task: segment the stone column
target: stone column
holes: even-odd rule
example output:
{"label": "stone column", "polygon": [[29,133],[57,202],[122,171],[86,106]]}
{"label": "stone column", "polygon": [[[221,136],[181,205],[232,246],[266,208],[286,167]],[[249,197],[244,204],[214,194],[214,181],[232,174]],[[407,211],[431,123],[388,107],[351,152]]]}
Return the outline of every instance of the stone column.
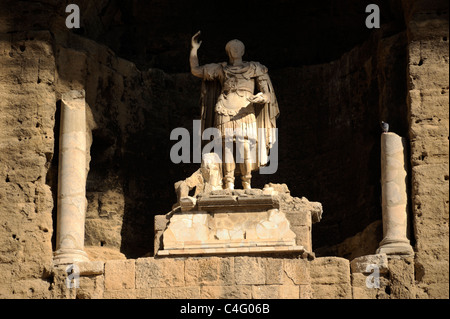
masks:
{"label": "stone column", "polygon": [[394,133],[389,132],[381,134],[381,174],[382,196],[383,239],[380,243],[377,253],[385,253],[388,255],[410,255],[414,253],[407,236],[407,201],[408,197],[407,192],[407,173],[405,165],[405,139]]}
{"label": "stone column", "polygon": [[57,232],[56,247],[57,251],[54,254],[54,262],[56,265],[65,264],[89,260],[84,250],[84,245],[86,202],[86,131],[86,108],[84,91],[71,91],[62,95],[59,161],[57,217]]}

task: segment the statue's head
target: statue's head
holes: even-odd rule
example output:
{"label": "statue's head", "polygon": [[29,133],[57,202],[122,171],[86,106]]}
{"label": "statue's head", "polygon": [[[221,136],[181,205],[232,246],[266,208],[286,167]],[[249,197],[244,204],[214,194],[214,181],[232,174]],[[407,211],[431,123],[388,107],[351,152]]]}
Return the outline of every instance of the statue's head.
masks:
{"label": "statue's head", "polygon": [[228,42],[225,47],[226,52],[230,58],[234,59],[238,58],[242,58],[245,52],[245,47],[243,43],[239,40],[235,39]]}

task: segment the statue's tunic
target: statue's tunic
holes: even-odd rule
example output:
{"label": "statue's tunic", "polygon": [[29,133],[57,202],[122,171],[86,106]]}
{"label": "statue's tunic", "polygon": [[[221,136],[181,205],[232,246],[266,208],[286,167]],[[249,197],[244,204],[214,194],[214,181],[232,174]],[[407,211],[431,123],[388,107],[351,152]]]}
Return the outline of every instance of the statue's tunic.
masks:
{"label": "statue's tunic", "polygon": [[222,88],[215,107],[214,126],[219,129],[223,137],[231,132],[226,133],[229,129],[237,135],[253,141],[257,139],[257,122],[255,114],[255,105],[247,100],[254,95],[255,89],[255,85],[259,85],[259,78],[267,73],[267,68],[257,62],[245,62],[240,66],[232,66],[225,63],[215,64],[208,64],[203,66],[203,76],[204,80],[219,80]]}

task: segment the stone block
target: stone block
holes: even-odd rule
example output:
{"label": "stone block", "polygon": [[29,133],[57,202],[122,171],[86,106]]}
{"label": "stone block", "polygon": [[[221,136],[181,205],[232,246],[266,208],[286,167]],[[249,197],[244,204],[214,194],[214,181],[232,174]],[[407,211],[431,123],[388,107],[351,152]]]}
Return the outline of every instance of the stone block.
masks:
{"label": "stone block", "polygon": [[313,298],[316,299],[352,299],[352,289],[350,284],[313,284],[311,286],[313,293]]}
{"label": "stone block", "polygon": [[234,285],[232,286],[200,286],[200,298],[207,299],[252,299],[252,286],[248,285]]}
{"label": "stone block", "polygon": [[414,265],[414,261],[412,257],[406,258],[393,258],[389,259],[389,265],[391,288],[391,298],[396,299],[410,299],[415,298],[416,294],[415,277]]}
{"label": "stone block", "polygon": [[219,269],[218,262],[217,258],[211,257],[213,258],[201,259],[187,259],[185,262],[185,280],[188,285],[197,283],[202,284],[213,284],[217,283],[218,279],[218,275]]}
{"label": "stone block", "polygon": [[112,290],[131,289],[135,289],[135,260],[113,260],[105,262],[105,290]]}
{"label": "stone block", "polygon": [[152,291],[152,298],[155,299],[200,299],[200,286],[193,286],[191,287],[175,287],[153,288]]}
{"label": "stone block", "polygon": [[256,285],[252,287],[252,298],[255,299],[299,299],[300,292],[299,291],[299,286],[293,285]]}
{"label": "stone block", "polygon": [[438,283],[428,284],[426,287],[426,294],[427,292],[426,298],[439,299],[449,299],[449,283],[447,282],[442,282]]}
{"label": "stone block", "polygon": [[373,284],[374,283],[373,278],[369,278],[369,274],[359,273],[354,273],[351,275],[352,279],[352,289],[353,299],[389,299],[390,297],[388,293],[386,293],[386,289],[389,285],[389,279],[384,275],[379,275],[379,288],[374,287]]}
{"label": "stone block", "polygon": [[286,212],[286,216],[292,226],[308,226],[310,227],[312,223],[311,216],[311,212],[309,211],[293,211],[289,212]]}
{"label": "stone block", "polygon": [[78,269],[81,276],[98,275],[103,274],[104,272],[104,264],[106,264],[102,261],[90,261],[88,262],[80,262],[75,264],[78,266]]}
{"label": "stone block", "polygon": [[13,293],[1,298],[24,299],[46,299],[50,298],[50,286],[49,282],[41,279],[27,279],[25,280],[18,280],[13,282],[9,284],[7,290]]}
{"label": "stone block", "polygon": [[306,285],[311,283],[310,277],[309,270],[307,266],[308,261],[304,259],[284,259],[283,264],[283,268],[285,275],[285,281],[292,284],[299,285]]}
{"label": "stone block", "polygon": [[311,228],[307,226],[292,226],[291,228],[294,233],[295,233],[296,237],[296,245],[303,246],[307,251],[312,252],[311,232]]}
{"label": "stone block", "polygon": [[283,282],[284,275],[283,266],[283,259],[277,258],[266,258],[264,259],[265,269],[265,277],[266,275],[265,283],[270,285],[277,284],[282,284]]}
{"label": "stone block", "polygon": [[105,299],[136,299],[136,289],[128,289],[124,290],[105,290],[103,297]]}
{"label": "stone block", "polygon": [[255,299],[279,299],[279,286],[277,285],[258,285],[256,286],[252,286],[252,298]]}
{"label": "stone block", "polygon": [[140,258],[136,260],[136,289],[146,289],[156,287],[177,287],[186,285],[184,277],[185,273],[185,264],[183,259],[173,258],[156,259],[154,258]]}
{"label": "stone block", "polygon": [[[439,249],[427,249],[427,251],[417,253],[415,261],[415,267],[416,279],[419,279],[421,283],[433,284],[436,283],[449,282],[449,273],[448,248],[443,250],[440,246]],[[443,254],[437,258],[435,256],[440,253]]]}
{"label": "stone block", "polygon": [[234,267],[235,281],[237,285],[264,285],[266,276],[265,273],[265,267],[263,259],[255,257],[243,257],[239,256],[234,258]]}
{"label": "stone block", "polygon": [[338,257],[321,257],[315,259],[309,263],[310,267],[309,267],[311,279],[311,284],[324,284],[328,285],[333,284],[350,284],[350,268],[349,261],[346,259]]}
{"label": "stone block", "polygon": [[234,284],[234,274],[233,270],[234,266],[234,260],[232,257],[228,258],[212,257],[205,257],[201,258],[190,258],[185,260],[185,285],[229,285]]}
{"label": "stone block", "polygon": [[152,289],[128,289],[124,290],[109,290],[104,292],[104,294],[103,298],[106,299],[152,299]]}
{"label": "stone block", "polygon": [[300,289],[298,285],[282,285],[278,287],[279,291],[279,299],[299,299],[300,297]]}
{"label": "stone block", "polygon": [[83,276],[79,278],[79,287],[76,291],[76,299],[102,299],[104,292],[104,275],[97,275],[95,276]]}
{"label": "stone block", "polygon": [[152,297],[152,288],[148,288],[150,289],[136,289],[135,292],[136,299],[151,299]]}
{"label": "stone block", "polygon": [[299,299],[313,299],[313,291],[311,285],[299,285]]}

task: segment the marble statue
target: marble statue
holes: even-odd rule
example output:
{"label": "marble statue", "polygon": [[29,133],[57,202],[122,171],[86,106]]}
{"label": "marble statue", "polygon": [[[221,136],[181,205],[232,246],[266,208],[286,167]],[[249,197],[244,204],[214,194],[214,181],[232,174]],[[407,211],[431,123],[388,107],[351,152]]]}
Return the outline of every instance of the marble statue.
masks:
{"label": "marble statue", "polygon": [[[200,31],[192,37],[191,45],[190,60],[191,73],[195,76],[203,79],[202,85],[201,110],[202,132],[208,128],[213,127],[219,130],[222,140],[222,164],[224,189],[234,189],[235,177],[241,175],[243,189],[250,189],[252,172],[267,164],[269,152],[276,138],[273,132],[276,127],[276,120],[279,114],[279,109],[267,68],[258,62],[246,62],[242,60],[245,50],[244,44],[238,40],[232,40],[227,43],[225,49],[229,59],[228,62],[199,65],[197,52],[202,42],[199,41]],[[254,149],[262,150],[255,156],[251,156]],[[236,161],[237,151],[243,160]],[[233,138],[232,143],[226,143],[226,138]],[[233,154],[233,142],[236,146],[236,154]]]}

